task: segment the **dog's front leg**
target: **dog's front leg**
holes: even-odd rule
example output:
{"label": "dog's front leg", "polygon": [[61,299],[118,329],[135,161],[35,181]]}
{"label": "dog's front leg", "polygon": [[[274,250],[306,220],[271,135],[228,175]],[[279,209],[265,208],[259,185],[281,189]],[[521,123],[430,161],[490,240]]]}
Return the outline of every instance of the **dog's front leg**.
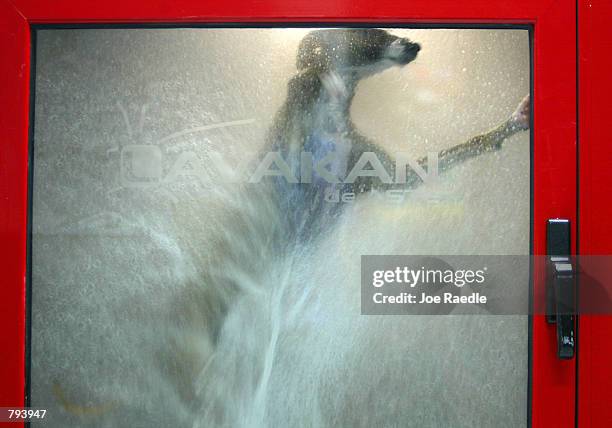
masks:
{"label": "dog's front leg", "polygon": [[[445,171],[467,160],[484,153],[500,149],[504,140],[521,131],[529,129],[530,125],[530,97],[528,94],[521,102],[513,113],[507,120],[497,127],[483,134],[473,137],[464,143],[442,151],[438,155],[438,164],[439,172]],[[427,165],[427,160],[424,158],[418,161],[422,165]]]}
{"label": "dog's front leg", "polygon": [[[528,94],[521,102],[509,118],[497,127],[483,134],[473,137],[464,143],[442,151],[438,153],[438,173],[446,171],[468,160],[484,153],[500,149],[504,140],[521,131],[529,129],[530,125],[530,98]],[[353,142],[354,149],[350,164],[354,165],[358,157],[365,152],[376,152],[386,171],[395,171],[394,159],[377,145],[355,131],[351,135]],[[360,177],[354,184],[353,188],[358,193],[364,193],[376,188],[382,187],[386,189],[397,188],[416,187],[422,183],[421,179],[413,169],[409,168],[405,170],[407,175],[404,184],[398,184],[390,185],[381,183],[372,177]],[[417,162],[421,167],[428,171],[428,157],[422,157]]]}

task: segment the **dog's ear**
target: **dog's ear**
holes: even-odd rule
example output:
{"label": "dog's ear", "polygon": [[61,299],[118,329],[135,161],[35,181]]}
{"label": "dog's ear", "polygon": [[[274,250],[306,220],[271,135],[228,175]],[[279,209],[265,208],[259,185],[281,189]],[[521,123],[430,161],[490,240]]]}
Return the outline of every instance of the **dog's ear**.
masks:
{"label": "dog's ear", "polygon": [[315,32],[308,33],[301,41],[299,45],[296,65],[299,72],[307,69],[311,69],[320,72],[329,71],[331,59],[329,50],[329,46],[324,40],[320,31],[313,31]]}

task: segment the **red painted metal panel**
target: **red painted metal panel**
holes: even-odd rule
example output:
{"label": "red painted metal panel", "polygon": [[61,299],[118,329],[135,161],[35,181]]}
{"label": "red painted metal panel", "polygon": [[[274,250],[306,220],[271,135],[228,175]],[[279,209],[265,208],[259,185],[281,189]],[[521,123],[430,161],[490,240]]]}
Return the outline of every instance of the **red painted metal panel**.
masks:
{"label": "red painted metal panel", "polygon": [[[579,0],[579,102],[580,138],[579,161],[580,188],[579,211],[580,220],[579,235],[579,253],[593,255],[612,254],[612,203],[609,186],[612,182],[612,149],[609,130],[610,98],[612,87],[609,70],[612,65],[610,54],[612,47],[612,28],[609,23],[612,16],[612,3],[605,0]],[[579,354],[578,419],[580,427],[612,427],[612,366],[609,359],[612,354],[612,316],[584,316],[579,318]]]}
{"label": "red painted metal panel", "polygon": [[[576,133],[576,59],[575,2],[571,0],[518,0],[510,3],[505,0],[468,0],[460,2],[453,0],[372,1],[366,0],[325,2],[317,0],[292,2],[270,1],[264,2],[132,1],[80,2],[73,0],[42,2],[31,0],[14,0],[14,4],[29,23],[245,22],[322,22],[517,23],[535,23],[534,54],[535,65],[534,88],[534,253],[545,254],[545,220],[556,216],[570,218],[576,225]],[[3,312],[3,335],[8,335],[7,358],[3,359],[2,373],[19,373],[20,381],[13,374],[0,392],[10,398],[23,396],[23,373],[25,225],[28,73],[29,29],[5,0],[1,0],[3,20],[8,21],[2,31],[3,52],[9,52],[2,60],[2,72],[7,74],[6,102],[0,106],[3,139],[0,143],[0,160],[5,176],[0,186],[0,227],[8,237],[0,244],[5,275],[2,292]],[[542,316],[535,316],[533,324],[532,407],[533,426],[570,427],[574,422],[575,366],[573,361],[562,362],[556,358],[554,329],[547,325]],[[537,280],[535,287],[543,287],[542,282]]]}
{"label": "red painted metal panel", "polygon": [[[534,40],[534,127],[533,190],[534,194],[533,233],[534,254],[546,254],[546,222],[548,218],[560,217],[570,219],[572,226],[572,245],[575,252],[576,212],[576,94],[576,53],[575,6],[574,2],[559,2],[537,21]],[[534,315],[533,320],[532,405],[532,423],[534,427],[568,427],[574,425],[575,373],[575,360],[560,361],[556,354],[555,327],[546,323],[543,315]],[[537,277],[534,287],[541,290],[545,284]]]}
{"label": "red painted metal panel", "polygon": [[409,0],[405,1],[385,0],[373,2],[369,0],[337,0],[331,1],[311,0],[285,1],[281,0],[257,1],[245,1],[235,0],[215,2],[211,1],[184,0],[130,1],[112,0],[101,2],[80,2],[73,0],[59,0],[51,2],[43,2],[35,0],[14,0],[15,4],[31,22],[131,22],[135,21],[188,22],[215,21],[219,22],[238,21],[264,21],[268,22],[305,21],[392,21],[465,22],[524,22],[546,14],[552,8],[562,8],[570,1],[548,0],[518,0],[511,2],[503,0],[468,0],[459,2],[455,0]]}
{"label": "red painted metal panel", "polygon": [[0,80],[3,86],[0,96],[0,270],[1,274],[0,291],[0,406],[24,406],[25,369],[25,299],[26,247],[27,179],[27,148],[30,69],[29,68],[29,28],[24,18],[9,4],[0,2]]}

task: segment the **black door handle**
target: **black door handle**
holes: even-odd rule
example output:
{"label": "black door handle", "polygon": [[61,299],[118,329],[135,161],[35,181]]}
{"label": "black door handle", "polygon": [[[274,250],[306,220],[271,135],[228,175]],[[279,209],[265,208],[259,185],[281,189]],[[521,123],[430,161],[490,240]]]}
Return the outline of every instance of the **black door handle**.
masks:
{"label": "black door handle", "polygon": [[557,334],[557,352],[560,359],[570,359],[574,357],[576,340],[575,322],[576,304],[576,276],[574,264],[570,256],[571,249],[570,242],[570,221],[565,219],[549,219],[547,226],[547,286],[546,318],[548,322],[556,324]]}

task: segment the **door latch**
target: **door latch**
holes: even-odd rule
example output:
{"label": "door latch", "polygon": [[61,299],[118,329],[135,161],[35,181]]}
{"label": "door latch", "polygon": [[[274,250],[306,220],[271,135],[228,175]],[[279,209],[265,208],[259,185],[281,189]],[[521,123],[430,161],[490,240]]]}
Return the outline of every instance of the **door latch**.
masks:
{"label": "door latch", "polygon": [[575,356],[576,334],[575,326],[576,316],[576,268],[575,263],[570,256],[571,251],[570,238],[571,234],[570,221],[566,219],[549,219],[547,225],[547,270],[546,293],[546,318],[549,323],[556,324],[557,336],[557,349],[558,357],[562,359],[571,359]]}

